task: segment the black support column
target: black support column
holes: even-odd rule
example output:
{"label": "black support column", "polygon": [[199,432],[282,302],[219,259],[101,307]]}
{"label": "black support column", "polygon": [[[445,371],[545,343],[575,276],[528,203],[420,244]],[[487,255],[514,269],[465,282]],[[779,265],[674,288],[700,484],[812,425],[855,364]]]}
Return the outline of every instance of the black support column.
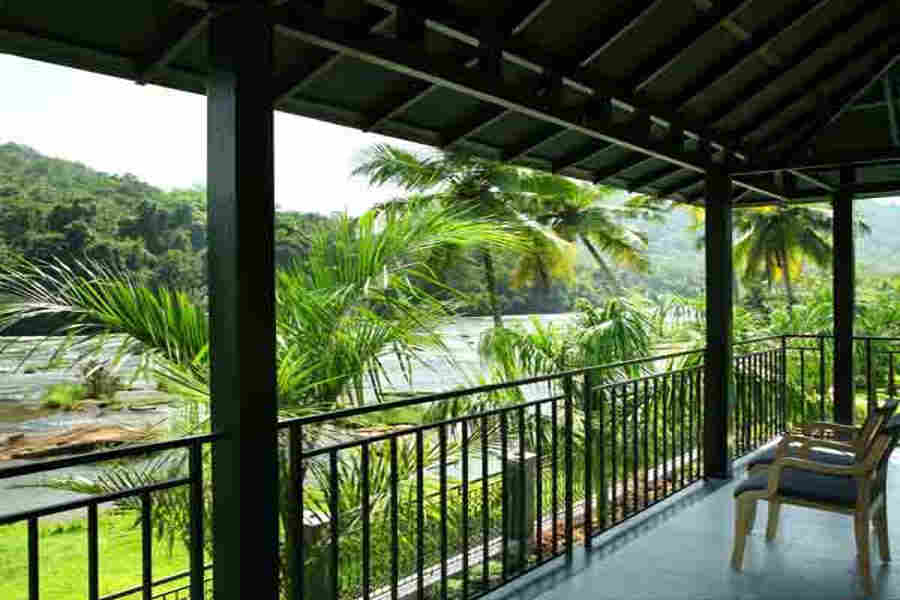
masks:
{"label": "black support column", "polygon": [[211,19],[209,28],[208,131],[208,173],[209,297],[211,356],[211,428],[226,437],[214,444],[212,460],[214,597],[218,600],[277,600],[277,478],[274,274],[273,115],[270,87],[272,30],[264,12],[264,1],[243,0],[227,4]]}
{"label": "black support column", "polygon": [[844,186],[854,183],[854,172],[852,168],[841,169],[841,188],[833,197],[833,288],[834,352],[833,377],[834,395],[833,419],[837,422],[851,424],[853,420],[854,392],[853,377],[853,324],[855,308],[855,253],[853,215],[853,197]]}
{"label": "black support column", "polygon": [[732,371],[733,268],[732,249],[732,182],[728,175],[716,169],[710,169],[706,178],[705,234],[706,278],[706,315],[707,325],[705,363],[706,367],[704,399],[704,476],[710,478],[729,478],[733,475],[728,446],[728,420],[733,392]]}

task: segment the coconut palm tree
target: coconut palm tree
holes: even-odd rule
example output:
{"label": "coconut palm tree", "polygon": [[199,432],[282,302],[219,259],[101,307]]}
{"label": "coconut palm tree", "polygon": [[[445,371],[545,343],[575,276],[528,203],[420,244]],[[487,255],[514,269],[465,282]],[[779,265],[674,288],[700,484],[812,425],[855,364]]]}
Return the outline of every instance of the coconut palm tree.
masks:
{"label": "coconut palm tree", "polygon": [[[784,286],[788,311],[791,315],[796,299],[792,283],[802,272],[808,262],[823,268],[830,265],[832,253],[830,240],[832,216],[829,208],[798,206],[769,206],[737,212],[734,223],[735,231],[739,235],[734,247],[735,259],[744,281],[764,280],[770,286],[780,281]],[[863,233],[869,232],[864,222],[857,220],[857,230]]]}
{"label": "coconut palm tree", "polygon": [[[415,202],[434,201],[450,207],[460,207],[516,231],[525,242],[519,250],[520,264],[513,276],[513,284],[526,285],[539,281],[547,285],[552,278],[574,273],[574,246],[546,225],[535,220],[531,208],[549,205],[549,196],[562,196],[574,190],[570,181],[562,177],[547,175],[538,181],[533,173],[529,170],[460,153],[446,152],[415,153],[392,145],[375,145],[365,153],[354,171],[354,175],[366,177],[371,185],[395,184],[412,193]],[[502,316],[497,296],[494,257],[490,248],[480,248],[479,255],[495,327],[502,327]]]}
{"label": "coconut palm tree", "polygon": [[548,225],[560,238],[570,242],[579,242],[588,250],[604,277],[604,281],[610,291],[621,293],[611,264],[638,272],[646,272],[649,266],[646,254],[647,240],[644,234],[624,224],[626,219],[635,215],[630,203],[614,204],[608,200],[620,192],[603,186],[583,184],[570,179],[534,171],[524,180],[526,191],[531,192],[522,196],[526,204],[522,208],[525,212],[536,215],[537,222]]}

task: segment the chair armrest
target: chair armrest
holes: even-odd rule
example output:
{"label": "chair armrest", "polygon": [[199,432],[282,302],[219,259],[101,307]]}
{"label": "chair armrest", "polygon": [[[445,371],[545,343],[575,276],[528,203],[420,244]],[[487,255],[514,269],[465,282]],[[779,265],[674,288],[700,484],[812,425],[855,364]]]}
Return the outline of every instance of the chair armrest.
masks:
{"label": "chair armrest", "polygon": [[828,464],[809,459],[792,456],[776,456],[776,459],[768,469],[768,479],[767,492],[769,497],[777,496],[782,471],[786,468],[798,469],[820,474],[853,477],[864,477],[870,474],[876,468],[878,460],[891,441],[885,436],[880,436],[869,450],[865,458],[852,465],[838,465]]}
{"label": "chair armrest", "polygon": [[798,447],[808,450],[810,448],[824,448],[849,453],[856,453],[856,446],[851,443],[834,440],[826,440],[792,434],[785,434],[779,442],[779,446],[783,444],[787,447],[797,448]]}
{"label": "chair armrest", "polygon": [[860,433],[861,427],[857,426],[828,422],[808,422],[795,427],[802,435],[806,435],[812,437],[819,435],[829,430],[853,437]]}

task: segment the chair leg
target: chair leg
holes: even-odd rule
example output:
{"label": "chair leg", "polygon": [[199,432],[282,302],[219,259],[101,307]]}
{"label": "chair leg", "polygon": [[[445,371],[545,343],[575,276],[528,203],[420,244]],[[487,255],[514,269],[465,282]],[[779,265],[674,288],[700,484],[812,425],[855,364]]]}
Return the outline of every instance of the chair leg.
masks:
{"label": "chair leg", "polygon": [[873,518],[878,541],[880,556],[883,562],[891,562],[890,546],[888,536],[888,526],[886,502],[882,502],[881,506],[877,510]]}
{"label": "chair leg", "polygon": [[755,524],[757,508],[757,501],[749,502],[747,529],[748,533],[753,530]]}
{"label": "chair leg", "polygon": [[774,540],[777,534],[781,504],[781,502],[770,499],[769,503],[767,529],[766,532],[766,540],[770,541]]}
{"label": "chair leg", "polygon": [[872,587],[869,535],[870,524],[867,515],[863,514],[858,514],[854,516],[854,526],[857,549],[857,556],[859,571],[863,581],[864,590],[868,596],[872,593]]}
{"label": "chair leg", "polygon": [[747,535],[749,532],[751,516],[755,513],[756,499],[748,500],[737,498],[736,503],[735,530],[734,544],[731,563],[733,569],[741,571]]}

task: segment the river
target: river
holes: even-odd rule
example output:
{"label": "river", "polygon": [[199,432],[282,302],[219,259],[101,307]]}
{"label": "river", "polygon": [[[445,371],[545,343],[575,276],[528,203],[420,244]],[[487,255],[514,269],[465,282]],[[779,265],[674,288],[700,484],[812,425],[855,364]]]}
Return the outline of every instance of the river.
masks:
{"label": "river", "polygon": [[[54,384],[80,382],[80,371],[72,366],[83,354],[83,349],[71,350],[56,358],[57,345],[54,340],[41,338],[22,338],[14,343],[0,339],[0,437],[18,432],[27,433],[56,430],[87,423],[120,424],[134,426],[163,423],[170,412],[164,405],[148,412],[112,411],[96,413],[53,411],[41,408],[41,398],[47,388]],[[390,388],[400,391],[425,393],[476,384],[481,367],[477,349],[482,334],[492,327],[492,317],[461,317],[441,330],[448,352],[430,352],[422,354],[413,364],[411,381],[407,382],[396,358],[387,357],[382,361],[390,379]],[[38,484],[44,479],[43,474],[0,481],[0,515],[38,506],[77,498],[78,494],[39,487],[21,487]],[[503,317],[507,326],[529,327],[532,317],[544,324],[563,324],[572,322],[573,313],[534,315],[513,315]],[[135,357],[125,357],[119,364],[118,376],[138,390],[153,390],[155,383],[135,376],[139,363]],[[88,476],[94,471],[90,468],[59,470],[55,476]],[[116,354],[120,338],[112,338],[104,345],[104,354],[109,358]],[[11,466],[22,461],[4,461],[1,466]]]}

